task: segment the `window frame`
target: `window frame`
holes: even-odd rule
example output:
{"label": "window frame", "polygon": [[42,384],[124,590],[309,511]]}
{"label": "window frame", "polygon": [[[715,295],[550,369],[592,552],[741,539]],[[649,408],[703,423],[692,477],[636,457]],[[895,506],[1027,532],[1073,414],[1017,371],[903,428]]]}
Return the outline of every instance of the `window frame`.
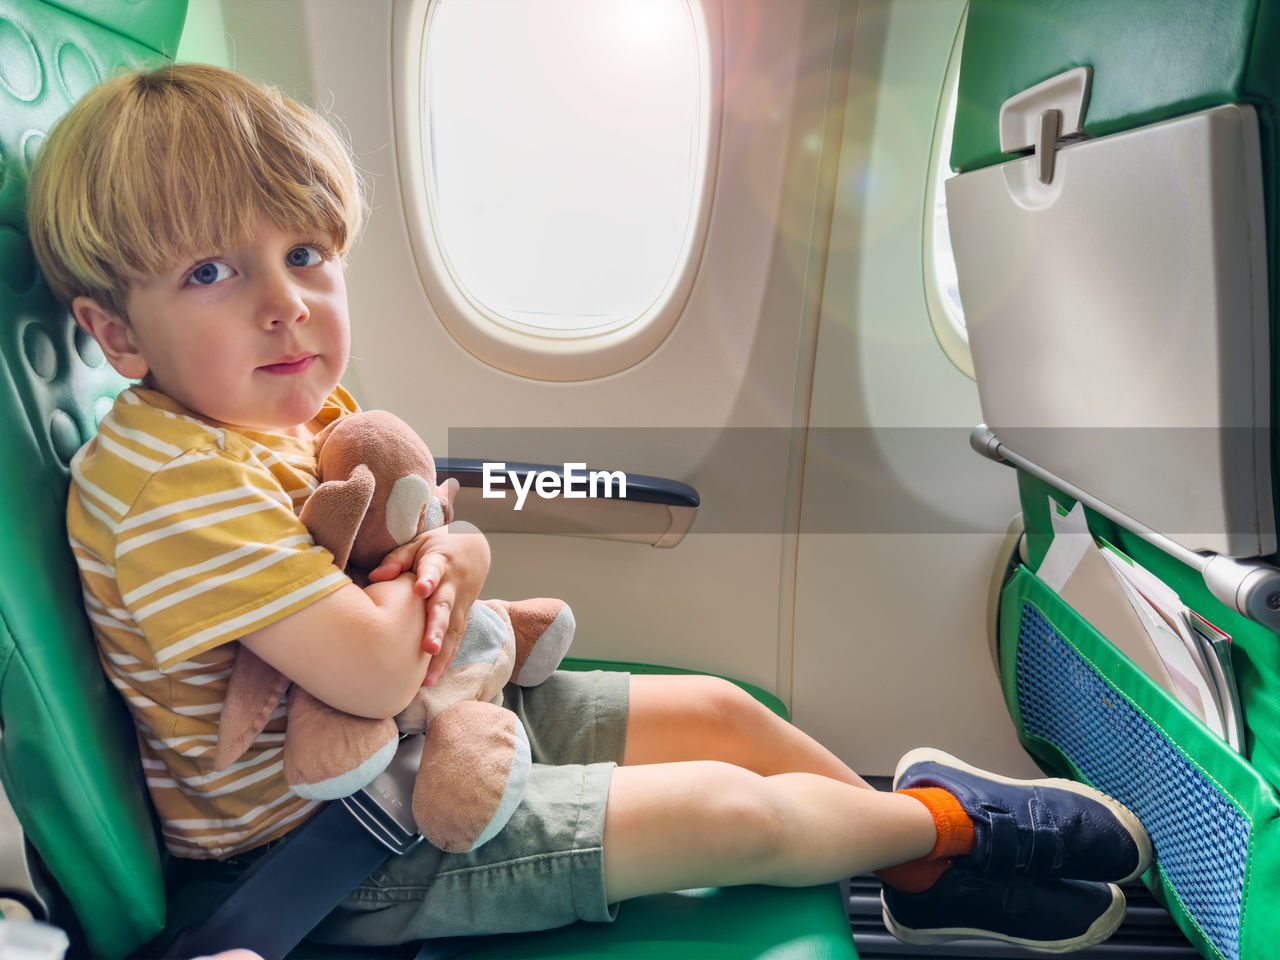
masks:
{"label": "window frame", "polygon": [[723,77],[721,0],[687,0],[698,44],[704,54],[700,69],[701,135],[696,151],[701,172],[694,185],[689,225],[680,254],[660,296],[638,316],[599,329],[555,331],[533,327],[512,318],[498,316],[471,297],[451,275],[428,201],[424,139],[426,132],[423,62],[432,13],[439,0],[400,0],[394,12],[392,80],[397,162],[405,220],[413,256],[428,301],[443,326],[464,349],[489,365],[524,378],[576,382],[608,376],[634,366],[654,352],[672,331],[684,310],[696,279],[708,231],[719,156]]}
{"label": "window frame", "polygon": [[[970,379],[976,379],[962,305],[957,314],[942,290],[935,253],[937,236],[936,213],[941,194],[945,198],[944,182],[955,173],[939,177],[939,168],[950,159],[944,155],[944,145],[948,154],[951,141],[948,130],[953,128],[958,102],[958,83],[962,50],[968,11],[967,5],[959,23],[944,77],[934,124],[925,194],[922,239],[923,282],[927,309],[935,337],[949,360]],[[947,250],[951,249],[948,237]]]}

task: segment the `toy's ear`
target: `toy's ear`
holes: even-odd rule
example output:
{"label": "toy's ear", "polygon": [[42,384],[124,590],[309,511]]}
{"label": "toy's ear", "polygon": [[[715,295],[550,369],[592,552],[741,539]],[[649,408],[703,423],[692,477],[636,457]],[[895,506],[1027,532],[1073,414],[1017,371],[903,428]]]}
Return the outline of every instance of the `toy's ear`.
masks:
{"label": "toy's ear", "polygon": [[384,521],[392,546],[406,543],[425,530],[431,528],[434,488],[420,474],[412,473],[396,479],[387,498]]}
{"label": "toy's ear", "polygon": [[345,569],[355,539],[373,498],[376,484],[372,473],[364,464],[356,465],[347,480],[334,480],[323,483],[308,498],[300,514],[301,521],[311,532],[316,543],[328,549],[334,556],[336,565]]}
{"label": "toy's ear", "polygon": [[241,757],[265,727],[291,682],[242,645],[237,651],[235,662],[224,697],[213,769],[219,772]]}

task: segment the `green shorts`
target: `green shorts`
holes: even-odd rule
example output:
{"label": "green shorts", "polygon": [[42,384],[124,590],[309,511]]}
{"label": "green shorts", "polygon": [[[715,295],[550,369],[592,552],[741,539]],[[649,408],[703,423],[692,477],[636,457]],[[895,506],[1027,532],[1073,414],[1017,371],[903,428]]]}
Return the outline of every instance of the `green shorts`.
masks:
{"label": "green shorts", "polygon": [[564,925],[579,920],[610,921],[617,910],[605,900],[602,845],[605,809],[612,769],[621,761],[625,742],[629,675],[622,672],[558,672],[534,688],[507,687],[506,705],[520,714],[528,733],[534,762],[527,791],[510,821],[494,839],[467,854],[447,854],[424,843],[388,861],[355,890],[309,937],[315,941],[356,946],[395,944],[424,938],[530,931]]}

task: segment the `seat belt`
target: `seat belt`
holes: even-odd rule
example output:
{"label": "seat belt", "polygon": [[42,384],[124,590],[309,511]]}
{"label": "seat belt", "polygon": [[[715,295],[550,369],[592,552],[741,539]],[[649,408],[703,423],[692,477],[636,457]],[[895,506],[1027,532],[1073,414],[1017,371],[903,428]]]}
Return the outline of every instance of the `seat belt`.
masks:
{"label": "seat belt", "polygon": [[360,792],[326,804],[320,811],[250,866],[235,888],[208,918],[182,932],[164,955],[167,960],[184,960],[236,948],[253,950],[266,960],[282,960],[315,926],[388,857],[403,854],[422,840],[411,814],[411,798],[424,736],[403,737],[388,768]]}

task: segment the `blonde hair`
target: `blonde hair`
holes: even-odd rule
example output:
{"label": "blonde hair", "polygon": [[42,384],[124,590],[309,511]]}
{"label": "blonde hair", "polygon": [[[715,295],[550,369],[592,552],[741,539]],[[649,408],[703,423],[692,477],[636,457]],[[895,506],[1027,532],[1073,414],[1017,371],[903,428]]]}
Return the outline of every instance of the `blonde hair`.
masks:
{"label": "blonde hair", "polygon": [[265,215],[280,228],[329,237],[338,256],[347,253],[362,223],[361,185],[346,144],[323,118],[275,91],[215,66],[186,63],[118,76],[91,90],[55,125],[41,149],[31,175],[27,207],[30,238],[49,287],[63,304],[83,294],[122,318],[130,284],[169,269],[179,258],[226,249],[248,238],[256,215]]}

